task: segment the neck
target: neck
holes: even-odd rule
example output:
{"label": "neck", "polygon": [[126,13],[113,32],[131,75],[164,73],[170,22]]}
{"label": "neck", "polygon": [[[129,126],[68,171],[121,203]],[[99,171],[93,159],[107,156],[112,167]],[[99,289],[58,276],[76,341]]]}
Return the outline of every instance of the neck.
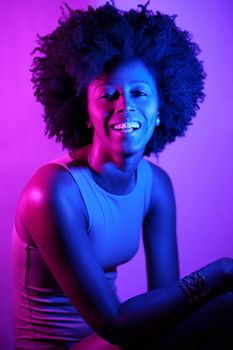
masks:
{"label": "neck", "polygon": [[115,154],[110,156],[99,150],[90,145],[88,152],[88,162],[90,167],[92,171],[93,177],[97,184],[106,190],[111,193],[118,194],[123,194],[128,193],[132,191],[135,185],[136,181],[136,172],[137,166],[143,155],[138,153],[128,156],[119,154]]}
{"label": "neck", "polygon": [[112,166],[115,170],[121,173],[130,173],[135,171],[140,160],[143,156],[143,152],[138,152],[134,154],[126,155],[124,154],[114,153],[110,155],[92,144],[88,149],[88,161],[91,169],[98,173],[101,173],[105,171],[105,169]]}

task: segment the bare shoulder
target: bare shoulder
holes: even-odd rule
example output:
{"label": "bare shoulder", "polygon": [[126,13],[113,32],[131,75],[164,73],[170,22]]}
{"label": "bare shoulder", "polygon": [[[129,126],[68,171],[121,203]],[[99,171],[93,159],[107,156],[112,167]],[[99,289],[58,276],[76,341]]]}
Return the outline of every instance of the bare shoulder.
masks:
{"label": "bare shoulder", "polygon": [[58,202],[59,201],[67,201],[72,202],[72,205],[77,207],[78,205],[83,209],[80,192],[76,183],[67,169],[63,166],[57,163],[49,163],[40,167],[34,174],[28,182],[22,192],[18,202],[16,213],[17,221],[23,220],[25,224],[28,222],[29,218],[34,216],[35,210],[43,209],[49,215]]}
{"label": "bare shoulder", "polygon": [[[63,163],[62,157],[56,160],[45,164],[38,168],[25,187],[22,193],[22,197],[26,197],[32,201],[36,201],[40,198],[54,198],[54,196],[62,193],[68,195],[72,193],[79,197],[79,193],[78,186],[73,177],[68,169]],[[72,153],[76,154],[75,155],[75,159],[72,157],[68,159],[65,164],[72,168],[73,167],[78,165],[86,165],[87,151],[87,146]],[[41,193],[44,196],[40,196]]]}
{"label": "bare shoulder", "polygon": [[64,190],[68,191],[71,187],[73,191],[75,187],[74,180],[68,170],[63,166],[57,163],[49,163],[44,165],[43,165],[35,172],[26,185],[22,193],[22,197],[27,197],[28,200],[32,201],[38,201],[39,197],[42,201],[43,198],[47,198],[47,199],[60,191]]}
{"label": "bare shoulder", "polygon": [[168,174],[165,170],[151,162],[147,162],[150,164],[152,171],[153,177],[153,181],[151,197],[151,205],[156,207],[159,205],[173,203],[174,205],[174,194],[173,185],[169,175]]}

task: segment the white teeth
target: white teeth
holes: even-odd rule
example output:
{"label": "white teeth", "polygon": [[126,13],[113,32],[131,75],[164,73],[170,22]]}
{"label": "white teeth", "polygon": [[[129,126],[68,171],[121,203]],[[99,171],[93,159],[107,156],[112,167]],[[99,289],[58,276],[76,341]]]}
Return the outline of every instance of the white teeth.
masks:
{"label": "white teeth", "polygon": [[138,122],[134,121],[130,122],[119,123],[114,125],[111,127],[115,130],[124,131],[122,132],[127,131],[134,131],[132,130],[140,128],[140,124]]}
{"label": "white teeth", "polygon": [[129,133],[135,130],[132,128],[128,128],[126,129],[121,129],[118,131],[125,133]]}

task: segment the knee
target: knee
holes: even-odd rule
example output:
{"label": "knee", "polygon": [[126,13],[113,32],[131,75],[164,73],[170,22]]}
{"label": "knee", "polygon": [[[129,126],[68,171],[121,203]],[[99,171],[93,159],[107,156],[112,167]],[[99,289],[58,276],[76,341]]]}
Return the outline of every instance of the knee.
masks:
{"label": "knee", "polygon": [[214,309],[215,313],[215,317],[217,317],[220,323],[225,324],[227,329],[228,328],[233,327],[233,292],[227,292],[212,300],[213,311]]}
{"label": "knee", "polygon": [[226,301],[226,302],[229,306],[233,306],[233,292],[231,291],[228,292],[223,295]]}
{"label": "knee", "polygon": [[231,322],[233,326],[233,292],[228,292],[223,295],[223,301],[225,304],[225,309],[226,309],[229,316],[228,316],[231,321]]}
{"label": "knee", "polygon": [[217,297],[214,301],[217,303],[223,308],[232,312],[233,310],[233,292],[229,291]]}

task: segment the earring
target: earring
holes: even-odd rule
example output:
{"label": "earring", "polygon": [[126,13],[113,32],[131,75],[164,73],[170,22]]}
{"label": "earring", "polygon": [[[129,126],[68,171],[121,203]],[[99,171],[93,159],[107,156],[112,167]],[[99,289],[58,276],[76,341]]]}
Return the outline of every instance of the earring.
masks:
{"label": "earring", "polygon": [[159,110],[157,110],[156,116],[155,125],[158,126],[160,125],[160,121]]}
{"label": "earring", "polygon": [[159,126],[160,124],[160,119],[158,115],[155,121],[156,126]]}
{"label": "earring", "polygon": [[92,126],[92,125],[90,121],[88,121],[86,122],[86,126],[89,130]]}

